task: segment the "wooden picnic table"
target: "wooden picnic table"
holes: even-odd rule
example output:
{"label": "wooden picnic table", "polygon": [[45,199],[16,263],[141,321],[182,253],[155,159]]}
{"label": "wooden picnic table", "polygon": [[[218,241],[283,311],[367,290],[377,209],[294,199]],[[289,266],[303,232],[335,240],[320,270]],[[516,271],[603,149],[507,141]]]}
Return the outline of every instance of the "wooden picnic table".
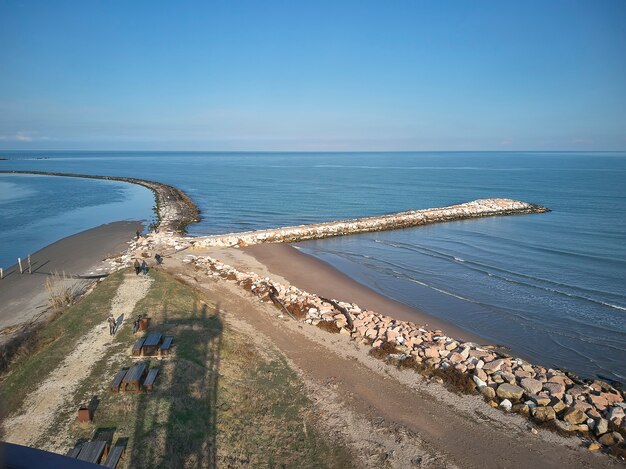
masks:
{"label": "wooden picnic table", "polygon": [[90,441],[84,444],[83,445],[77,457],[77,459],[88,462],[99,464],[100,460],[106,455],[107,446],[108,446],[106,441],[94,440],[95,441]]}
{"label": "wooden picnic table", "polygon": [[103,465],[106,467],[115,469],[121,457],[125,451],[125,446],[117,444],[110,450],[108,457]]}
{"label": "wooden picnic table", "polygon": [[[125,375],[122,381],[121,388],[123,392],[127,391],[134,392],[141,392],[141,381],[146,371],[147,366],[146,362],[139,362],[132,366]],[[130,390],[127,388],[130,386]]]}
{"label": "wooden picnic table", "polygon": [[126,375],[129,370],[129,368],[124,368],[118,372],[115,377],[111,384],[110,388],[112,392],[118,392],[121,384]]}
{"label": "wooden picnic table", "polygon": [[163,355],[169,355],[170,353],[173,341],[173,337],[171,336],[165,336],[160,347],[160,354]]}
{"label": "wooden picnic table", "polygon": [[154,382],[159,372],[159,368],[153,368],[151,369],[150,369],[146,378],[143,385],[145,390],[148,391],[152,391],[153,389]]}
{"label": "wooden picnic table", "polygon": [[142,351],[142,348],[146,339],[145,337],[137,340],[132,349],[132,355],[135,356],[140,356]]}
{"label": "wooden picnic table", "polygon": [[158,352],[162,337],[162,334],[157,332],[152,332],[146,337],[142,347],[143,354],[144,356],[149,355],[156,355]]}

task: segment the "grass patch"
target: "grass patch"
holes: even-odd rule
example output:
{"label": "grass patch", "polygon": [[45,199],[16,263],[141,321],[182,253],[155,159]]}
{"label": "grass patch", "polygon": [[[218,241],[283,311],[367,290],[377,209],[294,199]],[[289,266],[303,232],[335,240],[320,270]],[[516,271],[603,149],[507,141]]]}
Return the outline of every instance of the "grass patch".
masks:
{"label": "grass patch", "polygon": [[109,304],[122,281],[122,272],[110,276],[105,280],[90,294],[77,304],[71,307],[63,314],[40,330],[32,337],[27,353],[23,353],[9,366],[0,383],[0,399],[5,409],[9,411],[20,407],[28,391],[35,388],[39,383],[43,382],[50,372],[73,350],[74,346],[80,339],[82,335],[99,323],[105,320],[109,312]]}
{"label": "grass patch", "polygon": [[[69,424],[69,435],[62,435],[67,442],[66,451],[77,442],[92,439],[96,433],[128,439],[126,454],[118,467],[147,468],[238,466],[287,467],[349,467],[352,456],[346,449],[317,430],[311,404],[299,378],[276,352],[257,349],[248,338],[226,328],[217,308],[196,290],[161,271],[152,270],[149,274],[154,280],[148,292],[116,335],[106,355],[96,363],[71,400],[71,405],[57,416],[50,433],[37,443],[41,446]],[[119,273],[107,280],[82,302],[68,310],[46,334],[47,339],[37,352],[20,360],[0,385],[0,392],[9,410],[17,409],[23,401],[24,391],[37,386],[49,372],[70,352],[74,343],[96,323],[105,321],[113,298],[125,274]],[[150,317],[150,331],[158,331],[174,336],[174,350],[171,358],[161,361],[151,358],[148,366],[161,368],[153,392],[140,394],[112,393],[107,388],[118,370],[135,362],[129,355],[131,345],[141,334],[132,334],[132,321],[139,313]],[[76,423],[76,408],[93,400],[97,402],[93,424]]]}

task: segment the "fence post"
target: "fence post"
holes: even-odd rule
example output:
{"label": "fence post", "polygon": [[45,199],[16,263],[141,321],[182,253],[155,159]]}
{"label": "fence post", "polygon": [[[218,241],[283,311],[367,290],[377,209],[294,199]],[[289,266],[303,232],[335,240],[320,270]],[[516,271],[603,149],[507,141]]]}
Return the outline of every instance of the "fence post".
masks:
{"label": "fence post", "polygon": [[18,257],[18,262],[20,273],[21,274],[23,274],[23,270],[22,265],[21,258]]}
{"label": "fence post", "polygon": [[3,268],[0,268],[0,279],[3,279]]}
{"label": "fence post", "polygon": [[29,253],[28,258],[28,270],[29,274],[32,274],[31,257]]}

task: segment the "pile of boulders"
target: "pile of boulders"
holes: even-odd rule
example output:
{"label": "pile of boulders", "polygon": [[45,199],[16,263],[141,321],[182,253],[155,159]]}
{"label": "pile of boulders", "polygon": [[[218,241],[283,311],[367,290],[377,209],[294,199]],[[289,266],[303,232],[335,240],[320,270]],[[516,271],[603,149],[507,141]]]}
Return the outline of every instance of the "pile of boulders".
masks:
{"label": "pile of boulders", "polygon": [[[439,330],[430,330],[407,321],[401,321],[376,312],[359,308],[356,304],[324,299],[290,285],[284,285],[250,272],[242,272],[212,258],[189,255],[184,261],[206,270],[209,275],[235,282],[264,301],[272,301],[272,292],[292,316],[308,324],[317,325],[321,322],[334,323],[341,333],[378,349],[390,343],[402,356],[402,360],[411,360],[427,369],[454,370],[471,378],[477,390],[491,406],[528,416],[537,422],[548,423],[565,432],[581,432],[607,447],[623,444],[626,433],[625,402],[624,392],[603,381],[582,379],[569,372],[547,368],[529,363],[488,346],[481,346],[472,342],[462,342],[449,337]],[[594,442],[590,449],[600,448]]]}
{"label": "pile of boulders", "polygon": [[390,230],[447,221],[490,216],[522,214],[548,212],[547,208],[534,204],[508,199],[481,199],[470,202],[441,208],[408,211],[392,214],[354,219],[247,232],[193,238],[191,242],[198,247],[222,247],[243,246],[266,243],[294,242],[313,239],[318,239],[349,234]]}

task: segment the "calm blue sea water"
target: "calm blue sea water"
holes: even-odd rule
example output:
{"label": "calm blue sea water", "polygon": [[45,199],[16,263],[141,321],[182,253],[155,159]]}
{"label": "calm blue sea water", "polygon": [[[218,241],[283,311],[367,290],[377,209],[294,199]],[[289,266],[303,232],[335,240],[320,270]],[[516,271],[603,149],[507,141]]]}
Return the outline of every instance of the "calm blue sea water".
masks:
{"label": "calm blue sea water", "polygon": [[109,181],[91,180],[76,178],[57,178],[29,175],[12,175],[0,174],[0,267],[6,268],[17,263],[17,257],[24,258],[51,243],[75,233],[107,223],[120,220],[140,220],[149,223],[153,218],[151,213],[154,202],[153,193],[144,187]]}
{"label": "calm blue sea water", "polygon": [[[9,161],[0,161],[0,168],[67,172],[138,177],[174,184],[188,193],[202,209],[203,221],[189,228],[192,234],[206,234],[305,223],[445,205],[486,197],[508,197],[546,205],[554,211],[546,214],[464,221],[404,230],[301,243],[300,248],[325,260],[365,284],[389,296],[446,319],[539,363],[569,368],[587,376],[597,375],[626,382],[626,153],[355,153],[351,154],[313,153],[169,153],[3,152]],[[18,199],[11,209],[20,214],[12,224],[31,217],[28,201],[20,207]],[[52,194],[64,190],[56,179],[42,178]],[[120,192],[91,189],[101,203]],[[10,194],[31,190],[13,178]],[[79,208],[84,200],[69,198]],[[122,210],[119,218],[134,218]],[[93,188],[98,183],[85,180],[86,185]],[[45,205],[34,214],[46,213]],[[8,250],[17,253],[19,245]]]}

